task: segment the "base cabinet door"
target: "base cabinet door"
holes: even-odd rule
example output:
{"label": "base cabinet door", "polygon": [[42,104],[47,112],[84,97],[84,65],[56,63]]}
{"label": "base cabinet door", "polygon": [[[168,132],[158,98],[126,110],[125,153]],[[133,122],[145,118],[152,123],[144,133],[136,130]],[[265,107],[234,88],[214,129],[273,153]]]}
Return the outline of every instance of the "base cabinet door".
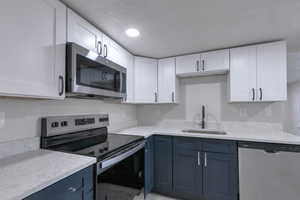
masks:
{"label": "base cabinet door", "polygon": [[144,191],[145,197],[152,191],[154,184],[154,151],[153,151],[154,146],[154,142],[153,140],[154,136],[151,136],[151,137],[147,139],[145,149],[145,172],[144,181],[145,179],[144,187]]}
{"label": "base cabinet door", "polygon": [[202,171],[201,152],[195,149],[193,145],[187,142],[181,142],[180,140],[174,139],[174,147],[173,168],[174,172],[173,173],[173,191],[175,196],[180,198],[189,199],[196,199],[202,196]]}
{"label": "base cabinet door", "polygon": [[237,188],[237,174],[238,172],[236,159],[234,155],[230,154],[216,153],[212,153],[204,152],[204,166],[203,170],[204,170],[203,176],[204,192],[205,199],[210,200],[237,200],[238,195]]}
{"label": "base cabinet door", "polygon": [[93,171],[93,167],[89,167],[76,173],[50,186],[24,199],[25,200],[94,200]]}
{"label": "base cabinet door", "polygon": [[167,195],[172,193],[172,174],[173,176],[172,168],[173,170],[172,161],[172,146],[173,148],[172,141],[172,137],[164,136],[155,136],[154,141],[154,186],[153,190],[158,193],[165,194]]}

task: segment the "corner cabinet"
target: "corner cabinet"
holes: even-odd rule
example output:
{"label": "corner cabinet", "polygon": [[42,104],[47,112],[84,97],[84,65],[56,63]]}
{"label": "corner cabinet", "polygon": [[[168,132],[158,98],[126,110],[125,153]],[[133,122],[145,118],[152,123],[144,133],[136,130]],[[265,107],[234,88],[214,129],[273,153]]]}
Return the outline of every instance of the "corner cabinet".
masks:
{"label": "corner cabinet", "polygon": [[175,58],[165,58],[167,59],[162,59],[158,60],[158,102],[161,103],[178,103],[179,99],[178,95],[179,91],[178,86],[179,88],[179,81],[177,77],[176,76],[175,62]]}
{"label": "corner cabinet", "polygon": [[230,73],[228,77],[229,101],[232,102],[264,102],[285,101],[287,98],[287,49],[285,41],[276,42],[243,47],[230,49]]}
{"label": "corner cabinet", "polygon": [[177,198],[192,200],[198,199],[217,200],[238,200],[238,169],[237,144],[233,141],[228,141],[182,137],[155,136],[154,147],[154,186],[153,191],[159,193]]}
{"label": "corner cabinet", "polygon": [[50,186],[24,199],[25,200],[94,200],[94,193],[95,195],[94,186],[94,180],[93,167],[91,166],[76,173]]}
{"label": "corner cabinet", "polygon": [[57,0],[29,0],[25,1],[13,0],[2,2],[0,9],[1,15],[0,21],[2,30],[0,33],[1,43],[3,47],[0,51],[1,68],[0,81],[0,95],[5,96],[26,97],[56,99],[64,99],[65,95],[64,85],[65,77],[65,54],[66,32],[66,6]]}
{"label": "corner cabinet", "polygon": [[134,60],[134,75],[135,73],[134,82],[134,86],[135,90],[134,94],[135,98],[135,102],[140,103],[157,103],[158,99],[157,86],[157,64],[158,64],[156,59],[147,58],[143,57],[135,57]]}
{"label": "corner cabinet", "polygon": [[172,194],[173,171],[173,165],[172,161],[173,149],[172,150],[173,144],[173,139],[172,137],[164,136],[154,136],[154,182],[153,191],[163,194],[167,194],[168,195]]}

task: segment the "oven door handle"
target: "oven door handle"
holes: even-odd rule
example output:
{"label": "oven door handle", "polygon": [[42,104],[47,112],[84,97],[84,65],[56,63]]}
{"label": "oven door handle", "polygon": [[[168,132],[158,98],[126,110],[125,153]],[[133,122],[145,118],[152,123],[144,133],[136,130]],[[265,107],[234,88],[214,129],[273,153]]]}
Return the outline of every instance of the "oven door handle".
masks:
{"label": "oven door handle", "polygon": [[101,172],[105,171],[106,168],[110,168],[110,167],[127,158],[134,154],[140,150],[145,147],[145,141],[144,141],[135,147],[126,152],[114,157],[110,158],[107,159],[100,162],[98,167],[97,168],[98,172],[97,174],[101,173]]}

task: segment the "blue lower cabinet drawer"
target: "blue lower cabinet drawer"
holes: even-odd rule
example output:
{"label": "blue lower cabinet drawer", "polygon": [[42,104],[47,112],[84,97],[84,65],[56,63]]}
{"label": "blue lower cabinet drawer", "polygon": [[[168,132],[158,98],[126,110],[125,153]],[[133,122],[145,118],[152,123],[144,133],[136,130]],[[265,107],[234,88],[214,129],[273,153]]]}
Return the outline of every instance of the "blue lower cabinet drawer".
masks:
{"label": "blue lower cabinet drawer", "polygon": [[[70,176],[34,194],[24,199],[25,200],[93,200],[93,180],[92,176],[93,168],[89,167]],[[92,193],[91,195],[88,193]]]}

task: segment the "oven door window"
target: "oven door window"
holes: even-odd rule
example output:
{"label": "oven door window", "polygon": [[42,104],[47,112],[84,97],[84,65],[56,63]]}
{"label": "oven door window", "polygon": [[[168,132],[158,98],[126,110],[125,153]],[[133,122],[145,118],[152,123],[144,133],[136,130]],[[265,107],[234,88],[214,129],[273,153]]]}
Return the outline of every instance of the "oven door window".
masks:
{"label": "oven door window", "polygon": [[120,76],[120,72],[114,69],[102,64],[98,62],[96,62],[85,57],[80,55],[77,55],[77,71],[76,76],[77,80],[77,84],[89,87],[108,90],[113,91],[119,92],[120,90],[121,81]]}

